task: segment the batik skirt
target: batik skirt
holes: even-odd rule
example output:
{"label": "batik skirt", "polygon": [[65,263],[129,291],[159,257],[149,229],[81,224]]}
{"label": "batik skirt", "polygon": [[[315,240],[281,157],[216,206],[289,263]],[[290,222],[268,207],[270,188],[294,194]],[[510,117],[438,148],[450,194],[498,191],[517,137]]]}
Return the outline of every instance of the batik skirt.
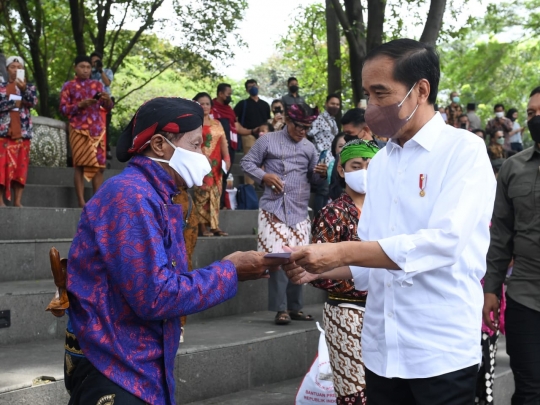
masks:
{"label": "batik skirt", "polygon": [[336,401],[337,405],[346,404],[366,404],[365,387],[365,368],[362,357],[361,336],[364,317],[364,309],[345,308],[325,303],[323,316],[325,328],[325,334],[333,375],[334,388],[336,395]]}

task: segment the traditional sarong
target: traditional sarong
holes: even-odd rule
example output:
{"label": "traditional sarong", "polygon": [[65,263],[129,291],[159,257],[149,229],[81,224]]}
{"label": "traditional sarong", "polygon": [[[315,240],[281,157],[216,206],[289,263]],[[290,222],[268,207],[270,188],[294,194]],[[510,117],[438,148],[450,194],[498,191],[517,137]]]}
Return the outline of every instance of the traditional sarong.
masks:
{"label": "traditional sarong", "polygon": [[11,198],[11,188],[12,182],[17,182],[23,186],[26,184],[29,161],[30,147],[30,139],[21,139],[13,140],[10,138],[0,138],[0,185],[5,187],[5,193],[6,197],[10,202]]}
{"label": "traditional sarong", "polygon": [[310,240],[311,226],[309,218],[291,227],[283,223],[275,216],[269,212],[260,209],[258,219],[258,251],[263,251],[269,253],[274,253],[283,252],[283,246],[290,246],[288,247],[308,245]]}
{"label": "traditional sarong", "polygon": [[211,229],[219,229],[219,215],[221,196],[220,187],[213,185],[215,186],[195,187],[194,190],[194,201],[198,218],[198,222],[201,224],[209,224]]}
{"label": "traditional sarong", "polygon": [[76,129],[71,126],[69,128],[69,139],[72,152],[73,164],[74,167],[83,167],[84,177],[87,181],[91,181],[95,175],[100,171],[98,170],[105,168],[106,160],[105,129],[103,130],[99,136],[95,137],[91,136],[90,131]]}
{"label": "traditional sarong", "polygon": [[365,387],[365,368],[362,357],[361,340],[361,333],[363,325],[364,309],[343,308],[325,303],[323,316],[325,328],[325,335],[330,357],[333,374],[334,389],[337,396],[337,404],[366,404]]}

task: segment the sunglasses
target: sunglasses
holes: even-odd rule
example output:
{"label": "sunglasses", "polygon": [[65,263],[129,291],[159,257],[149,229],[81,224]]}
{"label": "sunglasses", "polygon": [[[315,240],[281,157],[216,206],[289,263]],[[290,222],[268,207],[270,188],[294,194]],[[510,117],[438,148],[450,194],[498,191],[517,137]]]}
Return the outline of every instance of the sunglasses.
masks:
{"label": "sunglasses", "polygon": [[310,125],[303,125],[298,123],[293,120],[291,120],[297,130],[302,130],[307,132],[307,131],[311,130],[312,126]]}

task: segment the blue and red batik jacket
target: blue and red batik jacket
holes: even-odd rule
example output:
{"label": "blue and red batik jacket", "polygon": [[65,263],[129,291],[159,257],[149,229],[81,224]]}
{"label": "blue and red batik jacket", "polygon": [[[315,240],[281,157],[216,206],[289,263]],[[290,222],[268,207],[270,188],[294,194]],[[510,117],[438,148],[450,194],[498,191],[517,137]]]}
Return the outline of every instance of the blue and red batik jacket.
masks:
{"label": "blue and red batik jacket", "polygon": [[174,362],[180,339],[180,317],[208,309],[235,296],[237,289],[237,277],[234,265],[229,261],[216,262],[207,267],[189,272],[183,232],[182,206],[172,204],[171,198],[176,192],[175,182],[160,165],[143,156],[134,156],[125,171],[106,182],[84,208],[69,255],[67,285],[70,304],[69,315],[72,328],[84,354],[93,365],[110,380],[152,405],[164,405],[175,404]]}

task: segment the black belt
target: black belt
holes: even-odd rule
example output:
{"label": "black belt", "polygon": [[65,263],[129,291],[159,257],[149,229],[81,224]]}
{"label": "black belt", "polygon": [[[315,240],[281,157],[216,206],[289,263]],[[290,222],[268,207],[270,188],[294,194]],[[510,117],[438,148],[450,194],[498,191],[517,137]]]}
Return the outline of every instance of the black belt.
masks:
{"label": "black belt", "polygon": [[339,306],[339,304],[349,304],[356,305],[361,307],[365,307],[367,301],[363,300],[355,301],[351,299],[345,300],[326,298],[326,303],[333,306]]}

